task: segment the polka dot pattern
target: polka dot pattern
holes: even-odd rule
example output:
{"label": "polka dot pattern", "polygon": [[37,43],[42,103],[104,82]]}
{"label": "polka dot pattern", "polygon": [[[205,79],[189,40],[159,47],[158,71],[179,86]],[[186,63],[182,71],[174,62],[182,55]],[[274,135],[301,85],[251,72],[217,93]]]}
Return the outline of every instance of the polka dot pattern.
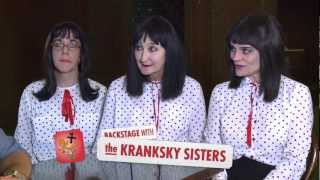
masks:
{"label": "polka dot pattern", "polygon": [[[106,93],[106,87],[92,80],[88,80],[92,88],[99,88],[99,94],[98,98],[92,101],[88,102],[85,101],[81,98],[80,93],[79,85],[77,84],[71,87],[63,88],[58,87],[55,93],[49,100],[40,102],[32,93],[37,92],[44,86],[44,81],[37,81],[32,83],[25,88],[21,97],[18,116],[18,124],[15,133],[15,137],[24,149],[31,155],[33,164],[37,163],[39,161],[47,160],[56,158],[53,136],[57,131],[61,131],[73,129],[80,129],[83,133],[86,152],[90,152],[96,136],[101,116],[102,109]],[[75,106],[75,124],[72,126],[68,123],[62,115],[61,110],[61,106],[65,89],[69,90]]]}
{"label": "polka dot pattern", "polygon": [[[196,142],[200,142],[202,139],[202,135],[206,118],[206,114],[204,98],[201,86],[197,81],[187,76],[185,82],[182,93],[181,95],[174,99],[164,101],[160,100],[159,106],[159,128],[157,132],[157,140]],[[131,97],[126,93],[125,77],[123,76],[112,82],[108,90],[103,116],[99,132],[99,136],[102,130],[106,129],[130,127],[150,125],[155,125],[154,111],[153,104],[153,99],[155,100],[156,110],[157,108],[157,98],[161,84],[156,85],[153,83],[145,83],[143,89],[143,94],[139,97]],[[117,170],[121,172],[124,171],[130,171],[131,175],[130,179],[181,179],[191,173],[199,170],[199,168],[187,168],[175,166],[160,166],[164,170],[159,173],[159,166],[155,165],[119,163],[118,164]],[[170,174],[169,171],[163,171],[171,169]],[[95,152],[96,148],[93,149]]]}
{"label": "polka dot pattern", "polygon": [[277,179],[290,180],[300,179],[305,169],[307,156],[310,148],[313,117],[312,101],[309,89],[304,85],[282,75],[278,97],[273,102],[263,102],[263,95],[255,94],[254,99],[252,135],[252,147],[248,148],[246,141],[246,128],[250,106],[250,102],[249,98],[252,91],[249,78],[245,78],[237,89],[228,89],[229,81],[218,85],[213,89],[209,105],[208,116],[208,122],[204,133],[206,141],[213,143],[231,144],[234,149],[234,159],[238,159],[242,156],[246,156],[261,162],[276,166],[276,168],[269,173],[266,179]]}
{"label": "polka dot pattern", "polygon": [[[189,77],[186,77],[185,84],[181,95],[174,99],[164,101],[160,100],[159,115],[159,127],[157,137],[158,140],[178,141],[183,141],[200,142],[204,127],[206,111],[202,89],[199,83],[195,80]],[[136,126],[155,125],[153,102],[155,90],[157,90],[153,83],[145,83],[143,89],[143,94],[139,97],[131,97],[126,93],[125,78],[126,77],[122,76],[111,83],[108,91],[101,124],[100,131],[105,129],[116,128],[132,127]]]}

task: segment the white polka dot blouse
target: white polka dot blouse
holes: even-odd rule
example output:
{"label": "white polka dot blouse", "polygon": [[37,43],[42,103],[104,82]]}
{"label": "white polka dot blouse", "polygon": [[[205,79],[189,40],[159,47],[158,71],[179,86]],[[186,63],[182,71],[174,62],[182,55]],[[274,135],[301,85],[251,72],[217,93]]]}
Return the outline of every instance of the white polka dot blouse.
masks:
{"label": "white polka dot blouse", "polygon": [[173,99],[162,101],[158,96],[160,92],[160,83],[155,84],[150,82],[144,83],[143,90],[143,94],[139,97],[133,97],[129,96],[126,90],[125,79],[125,75],[112,82],[108,90],[106,101],[106,106],[105,104],[100,130],[115,128],[133,127],[150,125],[154,125],[158,124],[157,139],[159,140],[176,141],[183,141],[200,142],[204,128],[206,112],[204,99],[202,89],[199,83],[195,80],[187,76],[185,82],[183,89],[182,94]]}
{"label": "white polka dot blouse", "polygon": [[[219,143],[232,145],[234,149],[234,159],[238,159],[242,156],[246,156],[261,162],[276,166],[266,177],[267,180],[273,179],[282,180],[297,180],[301,178],[306,166],[306,159],[309,152],[311,141],[311,135],[313,120],[313,114],[312,101],[309,89],[304,85],[282,75],[281,79],[279,93],[276,99],[271,102],[267,102],[263,101],[263,95],[259,96],[258,91],[254,92],[249,78],[244,78],[237,89],[232,89],[228,88],[229,82],[225,82],[218,85],[213,89],[209,105],[208,116],[208,122],[204,132],[206,141],[210,143]],[[247,122],[251,106],[250,95],[253,91],[252,138],[252,143],[250,148],[246,143],[247,137]]]}
{"label": "white polka dot blouse", "polygon": [[[99,88],[99,96],[95,100],[88,102],[85,101],[81,98],[80,93],[79,84],[64,88],[57,87],[55,94],[48,100],[40,102],[32,93],[37,92],[44,86],[44,81],[37,81],[30,84],[25,88],[21,97],[18,116],[18,124],[15,133],[15,137],[24,149],[31,155],[33,164],[37,163],[39,161],[54,159],[56,156],[53,136],[57,131],[61,131],[73,129],[80,129],[82,132],[84,137],[85,151],[86,153],[90,152],[96,137],[97,131],[101,118],[101,114],[106,92],[106,87],[95,81],[89,79],[90,86],[95,89]],[[67,88],[69,91],[73,100],[75,111],[75,116],[74,125],[71,126],[69,122],[65,122],[65,118],[62,114],[61,110],[64,92]]]}

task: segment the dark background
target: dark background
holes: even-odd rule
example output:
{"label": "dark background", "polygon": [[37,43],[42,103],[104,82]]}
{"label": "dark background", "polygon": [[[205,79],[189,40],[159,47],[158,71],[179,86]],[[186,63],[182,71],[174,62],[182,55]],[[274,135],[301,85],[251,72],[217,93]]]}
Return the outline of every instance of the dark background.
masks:
{"label": "dark background", "polygon": [[239,1],[229,0],[177,0],[173,1],[167,0],[109,0],[105,1],[73,0],[64,1],[60,0],[51,1],[37,0],[0,0],[0,42],[1,64],[0,79],[1,83],[0,94],[0,110],[1,114],[0,127],[10,133],[14,130],[17,120],[17,113],[20,96],[25,86],[31,82],[42,78],[42,53],[45,39],[50,28],[57,22],[71,20],[79,24],[88,35],[93,68],[91,77],[107,86],[114,79],[124,74],[126,70],[127,53],[130,34],[135,22],[139,22],[143,17],[153,14],[159,14],[168,18],[175,26],[186,48],[188,57],[188,73],[200,82],[203,88],[207,103],[208,102],[211,91],[216,84],[228,79],[227,72],[227,66],[224,56],[224,37],[230,28],[241,16],[262,10],[266,11],[278,17],[284,29],[289,58],[289,68],[290,76],[308,86],[312,93],[314,104],[318,105],[319,84],[318,75],[319,60],[318,49],[318,0],[303,1],[295,0],[243,0]]}

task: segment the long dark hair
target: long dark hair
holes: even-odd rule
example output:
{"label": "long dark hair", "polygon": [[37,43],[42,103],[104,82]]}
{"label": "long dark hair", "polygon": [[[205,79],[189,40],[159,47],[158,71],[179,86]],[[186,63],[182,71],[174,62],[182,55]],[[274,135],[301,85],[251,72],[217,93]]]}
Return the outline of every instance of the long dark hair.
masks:
{"label": "long dark hair", "polygon": [[278,95],[280,85],[281,75],[284,72],[285,62],[284,44],[281,35],[281,28],[279,23],[275,17],[266,15],[260,15],[256,16],[247,16],[241,19],[239,23],[234,26],[229,33],[226,40],[226,54],[230,68],[231,77],[231,81],[229,85],[230,88],[238,88],[240,84],[243,77],[236,76],[234,63],[230,57],[231,43],[248,44],[252,46],[257,49],[260,55],[260,80],[261,78],[259,93],[264,95],[263,99],[267,102],[273,101]]}
{"label": "long dark hair", "polygon": [[127,92],[132,96],[138,96],[142,95],[143,91],[143,83],[148,81],[147,77],[142,74],[139,70],[135,57],[135,49],[137,46],[140,39],[148,36],[154,43],[159,44],[165,49],[165,58],[164,71],[163,76],[161,80],[161,96],[162,100],[172,99],[178,97],[182,92],[185,80],[186,73],[184,52],[181,43],[175,30],[173,26],[169,21],[164,18],[160,16],[151,16],[137,26],[132,38],[129,56],[128,61],[128,70],[126,78],[126,84]]}
{"label": "long dark hair", "polygon": [[53,61],[52,52],[52,48],[51,44],[54,39],[58,37],[69,37],[71,32],[75,38],[79,40],[81,44],[80,49],[79,77],[80,92],[82,99],[88,102],[93,100],[98,97],[98,89],[94,89],[90,86],[88,78],[89,70],[90,66],[88,56],[88,46],[87,41],[83,32],[79,26],[73,22],[63,22],[58,24],[57,24],[52,28],[47,37],[44,50],[43,57],[44,62],[46,62],[47,69],[47,73],[45,79],[45,84],[43,88],[39,91],[34,93],[34,95],[39,101],[43,101],[47,100],[51,98],[55,92],[57,87],[56,78],[54,74],[55,68]]}

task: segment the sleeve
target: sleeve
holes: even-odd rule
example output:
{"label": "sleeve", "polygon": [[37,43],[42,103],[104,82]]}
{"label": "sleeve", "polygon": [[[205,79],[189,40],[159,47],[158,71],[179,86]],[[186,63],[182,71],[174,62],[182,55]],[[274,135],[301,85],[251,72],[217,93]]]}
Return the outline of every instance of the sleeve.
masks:
{"label": "sleeve", "polygon": [[306,161],[309,151],[311,143],[311,136],[313,120],[313,114],[312,101],[309,89],[304,86],[300,86],[302,87],[295,88],[291,96],[287,114],[291,120],[291,124],[289,129],[288,140],[285,148],[283,153],[284,153],[282,162],[276,165],[275,169],[270,172],[264,180],[299,180],[304,172],[306,167]]}
{"label": "sleeve", "polygon": [[33,152],[32,139],[33,133],[33,129],[31,115],[31,107],[30,103],[31,103],[30,95],[32,95],[32,93],[26,89],[25,89],[21,97],[20,102],[18,113],[18,123],[15,132],[14,136],[15,138],[21,146],[21,147],[25,149],[32,158],[32,164],[36,164],[38,161],[34,153]]}
{"label": "sleeve", "polygon": [[98,129],[98,133],[97,136],[92,152],[95,153],[97,152],[97,141],[101,136],[102,131],[105,129],[110,129],[114,127],[114,122],[115,110],[116,96],[115,98],[116,86],[115,88],[112,82],[110,86],[108,89],[107,93],[103,107],[101,120],[100,125]]}
{"label": "sleeve", "polygon": [[0,131],[0,159],[2,159],[6,157],[8,155],[14,152],[20,148],[18,144],[15,140],[15,139],[9,136],[6,136],[6,135],[1,128]]}
{"label": "sleeve", "polygon": [[204,132],[204,137],[206,142],[214,144],[221,144],[220,122],[220,118],[221,114],[220,111],[223,107],[221,97],[219,97],[221,94],[220,89],[217,85],[213,90],[211,94],[210,101],[209,100],[208,116],[207,123]]}
{"label": "sleeve", "polygon": [[195,85],[195,91],[190,94],[193,94],[193,102],[191,106],[193,107],[192,109],[193,111],[191,115],[189,130],[189,140],[193,142],[201,142],[203,138],[203,132],[206,119],[206,111],[204,97],[202,89],[200,84],[197,82]]}

